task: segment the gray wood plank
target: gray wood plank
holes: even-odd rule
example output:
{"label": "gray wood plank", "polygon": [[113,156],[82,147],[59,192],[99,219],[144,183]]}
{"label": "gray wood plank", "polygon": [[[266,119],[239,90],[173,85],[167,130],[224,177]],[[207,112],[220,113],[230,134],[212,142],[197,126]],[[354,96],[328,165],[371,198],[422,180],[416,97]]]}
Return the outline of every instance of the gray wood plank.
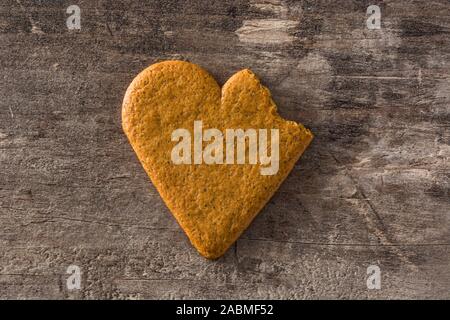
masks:
{"label": "gray wood plank", "polygon": [[[450,5],[448,1],[395,0],[379,2],[346,0],[335,3],[328,1],[261,0],[209,1],[78,1],[82,14],[82,29],[69,32],[65,25],[67,1],[6,0],[0,4],[0,220],[0,298],[305,298],[450,298],[450,61]],[[304,123],[317,137],[281,188],[231,250],[219,261],[206,261],[195,252],[144,173],[121,130],[120,109],[124,91],[135,74],[153,62],[168,59],[181,59],[199,63],[212,73],[221,84],[236,71],[250,67],[271,90],[282,116]],[[367,6],[378,3],[382,11],[382,28],[376,31],[365,28]],[[374,264],[381,268],[382,290],[366,289],[367,267]],[[67,290],[67,266],[78,265],[82,271],[82,289]]]}

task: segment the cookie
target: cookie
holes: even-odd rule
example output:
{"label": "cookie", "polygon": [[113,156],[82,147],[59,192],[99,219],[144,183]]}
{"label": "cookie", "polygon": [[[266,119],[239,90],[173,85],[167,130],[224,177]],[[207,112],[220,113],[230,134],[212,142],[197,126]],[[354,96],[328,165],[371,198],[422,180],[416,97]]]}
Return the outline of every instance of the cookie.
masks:
{"label": "cookie", "polygon": [[122,121],[123,129],[139,160],[167,206],[200,254],[207,258],[214,259],[220,257],[234,243],[272,196],[292,169],[313,138],[312,133],[300,124],[282,119],[277,113],[269,91],[250,70],[245,69],[234,74],[221,89],[210,74],[197,65],[181,61],[166,61],[151,65],[137,76],[127,89],[122,106]]}

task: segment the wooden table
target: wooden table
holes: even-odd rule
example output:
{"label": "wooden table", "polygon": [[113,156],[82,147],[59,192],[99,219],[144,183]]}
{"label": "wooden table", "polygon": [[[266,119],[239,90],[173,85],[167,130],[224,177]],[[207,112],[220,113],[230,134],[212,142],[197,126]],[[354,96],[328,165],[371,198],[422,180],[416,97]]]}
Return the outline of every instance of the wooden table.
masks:
{"label": "wooden table", "polygon": [[[0,5],[0,96],[0,298],[371,298],[450,298],[450,1],[319,1],[247,0],[135,1],[52,1],[4,0]],[[271,90],[282,116],[305,124],[317,137],[274,197],[228,253],[218,261],[208,261],[197,254],[151,184],[122,132],[120,112],[123,95],[132,78],[146,66],[164,59],[182,59],[197,63],[211,72],[221,84],[240,68],[251,68]],[[81,30],[68,30],[66,8],[75,3],[81,10]],[[367,29],[367,6],[374,4],[381,8],[381,29]],[[67,270],[72,265],[80,267],[80,290],[67,285]],[[371,264],[380,267],[381,290],[367,288],[367,279],[372,276]]]}

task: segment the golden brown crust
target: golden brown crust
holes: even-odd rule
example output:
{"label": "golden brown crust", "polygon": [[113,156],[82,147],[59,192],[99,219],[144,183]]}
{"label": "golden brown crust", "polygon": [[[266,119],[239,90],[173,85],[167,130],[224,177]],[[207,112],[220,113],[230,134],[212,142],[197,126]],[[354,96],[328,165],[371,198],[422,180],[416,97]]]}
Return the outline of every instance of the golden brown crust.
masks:
{"label": "golden brown crust", "polygon": [[[203,256],[212,259],[220,257],[248,226],[253,219],[268,201],[291,170],[312,139],[312,133],[300,124],[282,119],[276,112],[276,107],[271,98],[269,90],[261,85],[256,76],[250,70],[242,70],[231,77],[221,89],[214,79],[204,70],[195,64],[179,61],[166,61],[152,65],[140,73],[129,86],[124,98],[122,112],[122,123],[124,131],[144,168],[166,204],[190,239],[192,243]],[[280,129],[280,164],[278,173],[271,176],[261,175],[257,165],[246,164],[218,165],[174,165],[171,161],[171,150],[176,143],[171,141],[172,131],[179,128],[186,128],[192,131],[193,122],[201,119],[204,128],[217,128],[223,131],[228,128],[251,128]]]}

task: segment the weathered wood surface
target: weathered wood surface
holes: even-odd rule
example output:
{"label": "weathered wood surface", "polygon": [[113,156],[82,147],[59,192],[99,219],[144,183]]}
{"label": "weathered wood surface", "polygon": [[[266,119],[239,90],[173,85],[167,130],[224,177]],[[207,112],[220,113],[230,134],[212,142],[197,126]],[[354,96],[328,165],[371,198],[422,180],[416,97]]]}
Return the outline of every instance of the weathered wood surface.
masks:
{"label": "weathered wood surface", "polygon": [[[450,298],[450,1],[291,1],[275,0],[109,1],[2,1],[0,5],[0,276],[0,298]],[[217,261],[207,261],[198,255],[167,210],[137,160],[121,130],[120,111],[124,91],[135,74],[154,61],[177,58],[199,63],[222,83],[240,68],[251,68],[271,90],[283,117],[303,122],[317,137],[275,196],[229,253]],[[377,3],[382,9],[382,30],[366,29],[366,8]],[[81,7],[81,31],[67,31],[66,8],[73,3]],[[69,291],[66,287],[68,265],[79,265],[83,273],[81,290]],[[373,263],[381,268],[382,290],[367,290],[366,269]]]}

